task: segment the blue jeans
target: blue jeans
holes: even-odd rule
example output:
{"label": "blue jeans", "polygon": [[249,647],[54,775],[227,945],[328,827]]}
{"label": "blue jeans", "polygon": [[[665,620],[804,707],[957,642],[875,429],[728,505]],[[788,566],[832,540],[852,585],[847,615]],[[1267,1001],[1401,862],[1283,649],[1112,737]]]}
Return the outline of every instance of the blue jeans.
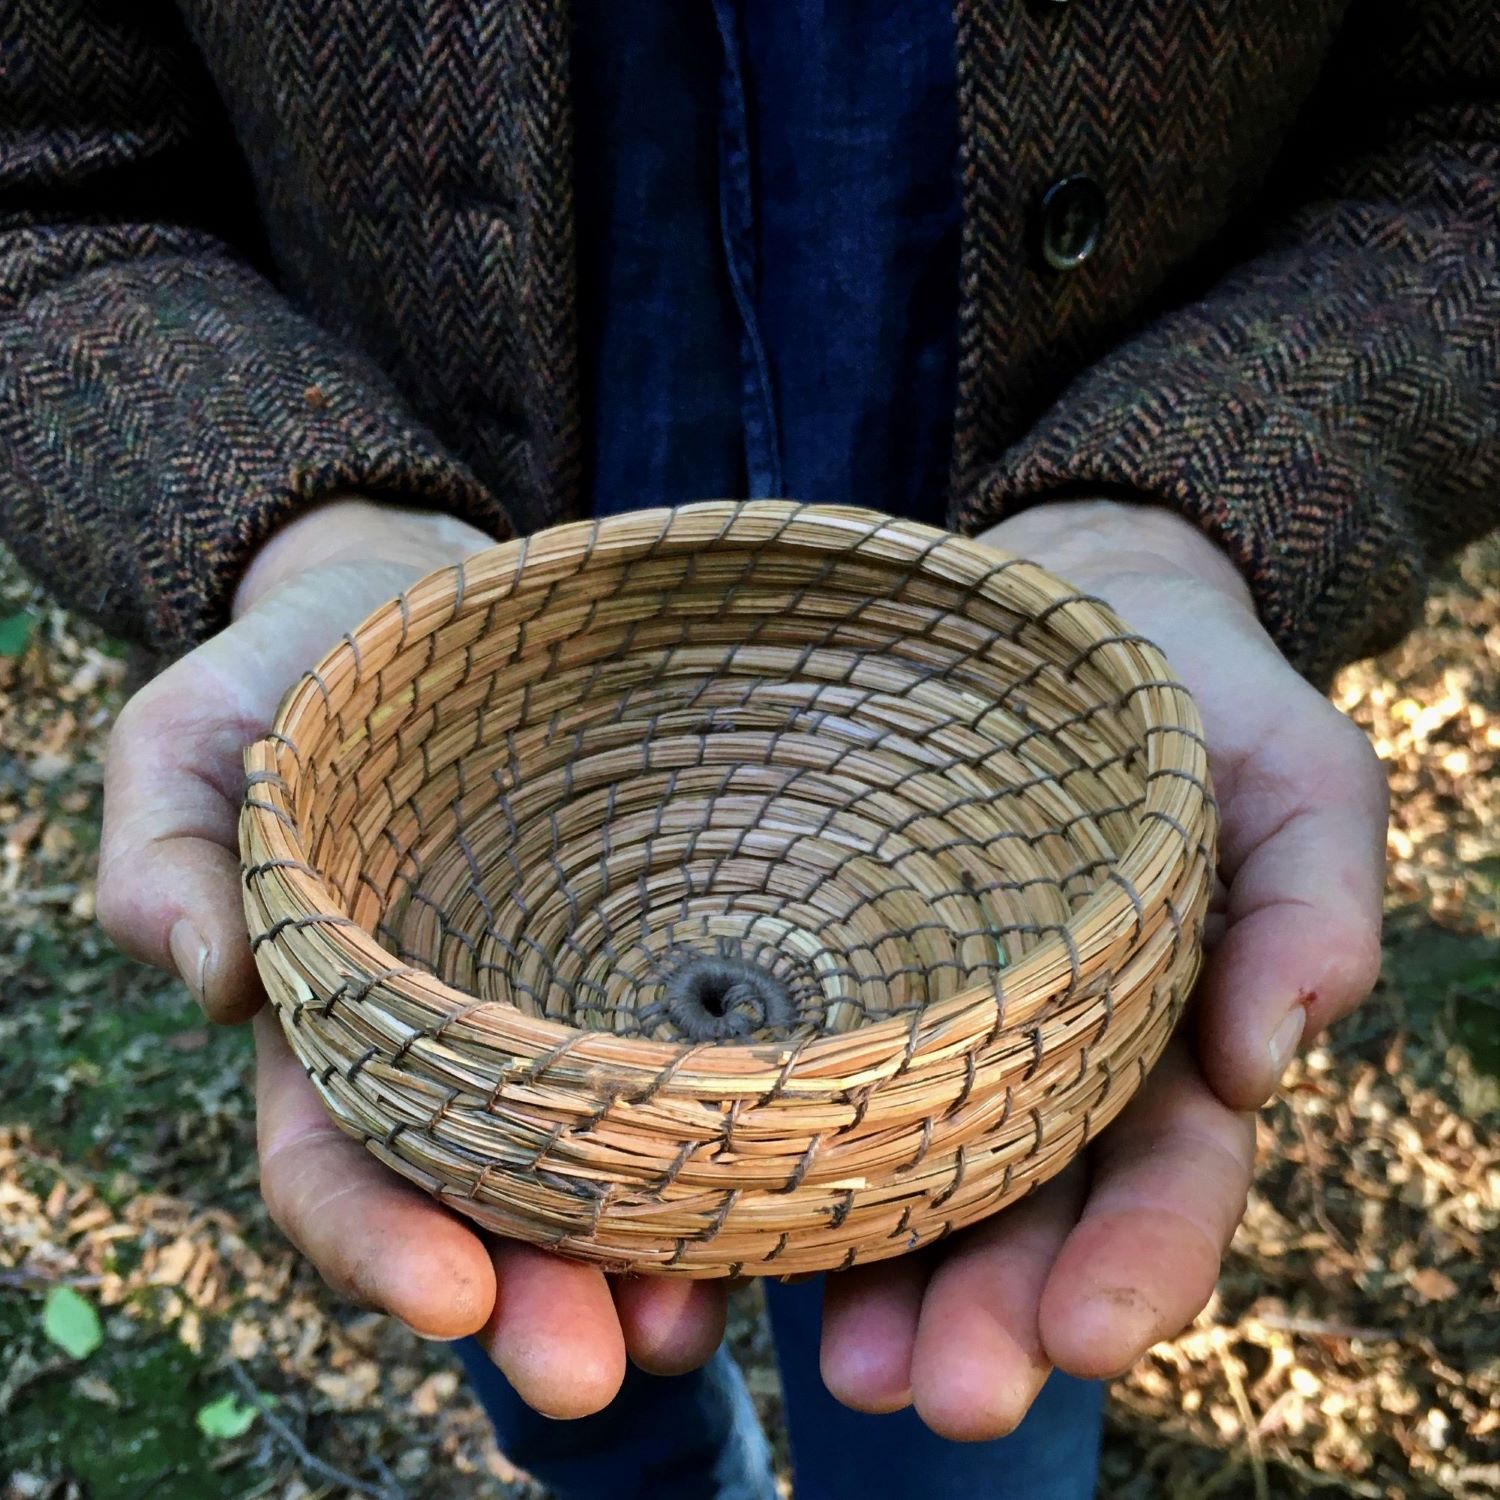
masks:
{"label": "blue jeans", "polygon": [[[822,1278],[790,1286],[767,1283],[767,1300],[784,1393],[797,1500],[1070,1500],[1090,1500],[1094,1496],[1103,1405],[1103,1386],[1054,1374],[1018,1432],[994,1442],[958,1445],[930,1433],[911,1410],[877,1418],[839,1406],[822,1385],[818,1367]],[[685,1376],[659,1379],[631,1368],[619,1397],[601,1413],[578,1421],[558,1423],[526,1408],[474,1341],[466,1339],[457,1350],[508,1458],[550,1488],[558,1500],[774,1500],[768,1449],[739,1373],[724,1348],[703,1369]]]}

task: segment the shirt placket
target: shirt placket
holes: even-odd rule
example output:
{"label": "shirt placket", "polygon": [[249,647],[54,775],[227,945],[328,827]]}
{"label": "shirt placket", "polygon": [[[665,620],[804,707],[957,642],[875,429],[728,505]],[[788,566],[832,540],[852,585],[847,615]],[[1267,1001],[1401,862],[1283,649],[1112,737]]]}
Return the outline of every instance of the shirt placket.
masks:
{"label": "shirt placket", "polygon": [[751,498],[778,497],[784,493],[773,384],[757,313],[757,276],[755,208],[751,168],[748,108],[741,37],[741,0],[712,0],[723,52],[719,97],[720,225],[728,276],[741,327],[741,411],[744,434],[747,493]]}

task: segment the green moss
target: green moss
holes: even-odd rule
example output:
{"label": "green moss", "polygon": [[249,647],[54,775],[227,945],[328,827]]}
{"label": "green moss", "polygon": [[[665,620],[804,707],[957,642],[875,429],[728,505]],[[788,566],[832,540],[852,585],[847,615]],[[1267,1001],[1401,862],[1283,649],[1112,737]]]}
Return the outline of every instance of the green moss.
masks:
{"label": "green moss", "polygon": [[1475,1068],[1492,1079],[1500,1078],[1500,942],[1480,934],[1449,931],[1422,916],[1417,920],[1392,924],[1386,938],[1386,966],[1396,991],[1408,1005],[1412,1019],[1438,1046],[1457,1045],[1467,1053]]}
{"label": "green moss", "polygon": [[241,1109],[235,1096],[244,1092],[250,1040],[244,1029],[209,1028],[184,990],[107,951],[80,966],[80,955],[52,952],[58,944],[38,941],[27,954],[28,996],[0,1020],[0,1096],[4,1122],[25,1121],[44,1146],[94,1169],[121,1169],[164,1189],[156,1168],[163,1132],[176,1130],[181,1114],[185,1136],[202,1132],[202,1140],[185,1142],[197,1158],[241,1118],[248,1129],[248,1098]]}
{"label": "green moss", "polygon": [[[223,1382],[171,1334],[134,1326],[133,1336],[126,1337],[124,1320],[114,1319],[104,1345],[88,1359],[24,1380],[5,1417],[4,1457],[10,1470],[73,1477],[93,1500],[199,1500],[248,1488],[250,1471],[245,1461],[255,1441],[241,1445],[218,1442],[199,1432],[193,1417],[200,1406],[220,1393]],[[42,1297],[29,1295],[0,1301],[0,1345],[8,1349],[12,1365],[21,1360],[52,1361],[56,1353],[40,1339]]]}

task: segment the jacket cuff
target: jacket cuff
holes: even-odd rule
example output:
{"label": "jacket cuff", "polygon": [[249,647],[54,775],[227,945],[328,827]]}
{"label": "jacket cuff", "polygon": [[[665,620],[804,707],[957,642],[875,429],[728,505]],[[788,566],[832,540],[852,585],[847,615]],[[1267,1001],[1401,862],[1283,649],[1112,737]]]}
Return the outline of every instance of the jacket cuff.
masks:
{"label": "jacket cuff", "polygon": [[1297,670],[1322,687],[1343,663],[1391,644],[1421,605],[1421,559],[1402,557],[1393,497],[1381,495],[1370,474],[1310,415],[1262,386],[1232,376],[1217,359],[1181,353],[1166,367],[1147,354],[1126,350],[1084,376],[1030,432],[956,496],[954,527],[971,534],[1031,505],[1061,498],[1121,498],[1167,506],[1195,523],[1235,561],[1250,588],[1264,626]]}
{"label": "jacket cuff", "polygon": [[505,511],[468,468],[412,413],[375,363],[307,320],[255,272],[225,257],[169,254],[84,268],[43,287],[0,317],[0,503],[8,513],[6,530],[22,561],[60,594],[119,633],[176,655],[226,624],[234,588],[256,550],[277,527],[320,500],[349,491],[451,513],[500,538],[511,531]]}

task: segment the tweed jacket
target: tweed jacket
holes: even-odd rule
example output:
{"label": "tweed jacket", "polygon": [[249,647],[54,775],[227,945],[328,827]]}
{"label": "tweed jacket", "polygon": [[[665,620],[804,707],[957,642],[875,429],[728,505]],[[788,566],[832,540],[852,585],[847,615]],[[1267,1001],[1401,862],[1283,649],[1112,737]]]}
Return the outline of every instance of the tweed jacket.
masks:
{"label": "tweed jacket", "polygon": [[[353,489],[450,510],[500,534],[573,517],[582,493],[566,0],[6,0],[0,3],[0,510],[8,543],[59,594],[125,633],[180,651],[223,623],[233,584],[257,545],[284,519],[324,495]],[[1433,560],[1495,523],[1500,502],[1500,23],[1493,0],[956,0],[963,212],[959,385],[950,520],[968,531],[1053,497],[1106,494],[1167,504],[1201,525],[1237,558],[1274,638],[1311,678],[1394,639],[1413,619]],[[1036,251],[1038,204],[1051,183],[1083,174],[1099,186],[1108,212],[1097,249],[1075,270],[1056,270]]]}

